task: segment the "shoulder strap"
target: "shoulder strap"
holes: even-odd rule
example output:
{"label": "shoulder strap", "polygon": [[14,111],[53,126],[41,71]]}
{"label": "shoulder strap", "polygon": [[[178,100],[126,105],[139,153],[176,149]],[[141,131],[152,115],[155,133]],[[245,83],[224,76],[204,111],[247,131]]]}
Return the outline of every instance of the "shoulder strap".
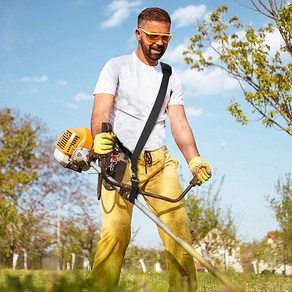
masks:
{"label": "shoulder strap", "polygon": [[161,62],[163,76],[159,91],[155,102],[147,121],[145,125],[141,135],[131,156],[131,160],[132,178],[131,177],[132,188],[129,199],[130,202],[134,203],[134,200],[137,198],[138,192],[137,161],[151,133],[156,122],[164,101],[169,80],[172,73],[172,70],[170,65]]}

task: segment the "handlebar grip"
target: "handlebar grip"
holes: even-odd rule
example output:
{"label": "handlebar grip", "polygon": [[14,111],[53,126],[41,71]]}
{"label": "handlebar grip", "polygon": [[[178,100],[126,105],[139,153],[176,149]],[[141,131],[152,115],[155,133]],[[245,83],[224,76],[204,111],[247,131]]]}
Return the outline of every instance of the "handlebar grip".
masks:
{"label": "handlebar grip", "polygon": [[112,127],[111,123],[109,123],[103,122],[102,124],[101,131],[104,132],[112,132]]}

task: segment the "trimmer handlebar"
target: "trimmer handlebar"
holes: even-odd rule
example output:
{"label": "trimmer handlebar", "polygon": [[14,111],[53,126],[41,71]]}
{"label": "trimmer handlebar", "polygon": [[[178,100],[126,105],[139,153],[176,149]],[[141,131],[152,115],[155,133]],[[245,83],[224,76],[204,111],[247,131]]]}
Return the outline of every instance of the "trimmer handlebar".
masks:
{"label": "trimmer handlebar", "polygon": [[104,132],[112,132],[112,127],[111,123],[107,123],[103,122],[102,124],[101,131]]}
{"label": "trimmer handlebar", "polygon": [[[121,183],[120,183],[116,181],[107,174],[107,155],[100,155],[100,161],[101,175],[102,177],[107,183],[119,188],[120,190],[120,194],[125,198],[128,200],[132,188],[133,187],[127,184]],[[150,193],[139,189],[139,193],[144,196],[147,196],[162,200],[168,201],[173,203],[178,202],[185,197],[185,196],[190,190],[190,189],[196,185],[198,181],[196,177],[193,177],[186,189],[180,194],[177,198],[173,199],[163,196],[156,194]],[[109,123],[102,123],[102,132],[112,132],[112,125]]]}
{"label": "trimmer handlebar", "polygon": [[[103,157],[100,160],[100,164],[101,174],[102,178],[109,184],[114,186],[115,187],[119,188],[120,195],[126,199],[129,200],[129,196],[132,188],[133,187],[127,184],[121,183],[120,183],[116,181],[107,174],[106,169],[106,159],[107,158]],[[173,199],[163,196],[156,194],[150,193],[140,189],[139,194],[150,197],[166,201],[173,203],[178,202],[184,198],[185,196],[190,190],[192,188],[197,184],[197,178],[193,177],[186,189],[180,194],[177,198]]]}

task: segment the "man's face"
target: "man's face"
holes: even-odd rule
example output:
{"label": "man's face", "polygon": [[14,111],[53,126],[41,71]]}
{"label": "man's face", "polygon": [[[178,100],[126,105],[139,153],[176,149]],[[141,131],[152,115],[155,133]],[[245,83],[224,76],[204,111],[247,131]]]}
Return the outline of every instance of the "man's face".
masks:
{"label": "man's face", "polygon": [[139,45],[138,50],[141,50],[146,60],[149,65],[156,65],[158,60],[162,57],[167,48],[168,44],[165,40],[165,36],[160,37],[155,41],[149,39],[149,32],[153,33],[168,34],[170,33],[170,24],[166,23],[159,22],[153,21],[149,21],[147,22],[143,22],[140,26],[141,29],[138,28],[136,31],[136,35]]}

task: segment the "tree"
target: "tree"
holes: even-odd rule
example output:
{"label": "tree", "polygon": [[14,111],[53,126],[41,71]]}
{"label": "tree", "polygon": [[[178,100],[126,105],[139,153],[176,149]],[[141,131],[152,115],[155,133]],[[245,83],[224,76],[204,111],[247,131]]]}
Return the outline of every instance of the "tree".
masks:
{"label": "tree", "polygon": [[217,181],[214,179],[210,183],[207,189],[203,188],[202,189],[199,194],[190,193],[186,200],[186,207],[189,219],[189,223],[191,232],[192,240],[195,245],[201,246],[208,257],[212,258],[212,254],[222,248],[226,250],[231,250],[237,245],[236,234],[237,229],[234,218],[232,216],[230,207],[221,206],[220,191],[224,180],[223,176],[216,191],[215,189]]}
{"label": "tree", "polygon": [[[59,232],[57,238],[57,245],[60,262],[60,267],[64,267],[66,262],[70,262],[71,256],[73,253],[79,259],[83,259],[88,257],[92,260],[94,255],[97,241],[100,237],[99,235],[100,225],[95,214],[95,205],[91,204],[89,200],[80,200],[80,197],[77,205],[75,201],[70,204],[64,204],[66,212],[63,212],[61,216],[56,215],[59,220]],[[58,212],[62,211],[60,208]]]}
{"label": "tree", "polygon": [[267,198],[268,201],[275,214],[276,219],[279,223],[280,231],[277,233],[282,240],[282,246],[278,246],[282,251],[283,256],[282,259],[282,263],[287,264],[287,263],[292,264],[292,182],[290,174],[286,174],[285,180],[279,179],[276,185],[276,191],[278,195],[277,197]]}
{"label": "tree", "polygon": [[[253,7],[249,7],[267,18],[273,22],[256,31],[252,26],[244,26],[239,20],[238,16],[231,17],[228,21],[224,21],[224,14],[228,12],[228,6],[219,7],[209,15],[209,21],[204,21],[198,25],[196,34],[190,38],[191,44],[184,53],[186,63],[190,65],[192,69],[202,70],[211,67],[220,68],[237,81],[243,92],[245,100],[251,108],[251,115],[256,114],[266,127],[273,126],[292,136],[292,96],[291,92],[292,84],[292,65],[289,61],[292,55],[292,4],[286,1],[269,0],[267,5],[264,0],[250,0]],[[228,108],[232,116],[243,125],[248,124],[249,120],[247,113],[248,109],[244,109],[237,99],[233,99]],[[275,32],[277,29],[284,43],[272,57],[271,47],[267,42],[267,35]],[[288,61],[284,62],[286,56]]]}
{"label": "tree", "polygon": [[0,112],[0,188],[0,216],[1,222],[0,233],[2,251],[6,253],[12,252],[17,248],[17,244],[15,240],[15,236],[20,219],[17,211],[19,198],[31,184],[37,180],[37,173],[32,166],[35,156],[33,151],[36,146],[36,139],[39,128],[39,123],[34,123],[26,117],[21,117],[17,118],[17,113],[13,114],[11,109],[2,109]]}
{"label": "tree", "polygon": [[[79,173],[63,168],[53,157],[56,139],[51,136],[46,126],[37,119],[30,116],[24,116],[15,110],[7,109],[0,109],[0,209],[1,231],[0,242],[0,260],[7,259],[11,260],[12,252],[22,254],[24,248],[27,252],[29,259],[40,262],[42,258],[51,250],[56,249],[58,241],[57,234],[58,215],[59,205],[64,209],[60,221],[70,222],[70,226],[76,226],[74,235],[77,242],[80,230],[90,227],[90,232],[97,232],[98,222],[95,210],[97,203],[93,184],[89,182],[87,173]],[[92,236],[96,241],[97,234],[83,238],[82,242],[88,249],[92,250]]]}

